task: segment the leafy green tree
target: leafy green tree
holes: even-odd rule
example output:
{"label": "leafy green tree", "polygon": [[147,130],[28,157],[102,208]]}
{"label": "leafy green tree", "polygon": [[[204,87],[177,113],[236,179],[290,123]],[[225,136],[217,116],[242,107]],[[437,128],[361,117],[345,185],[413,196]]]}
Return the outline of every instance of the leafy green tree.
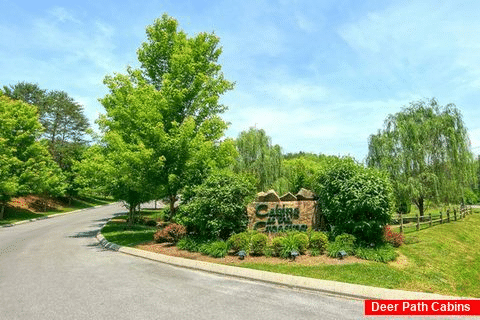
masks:
{"label": "leafy green tree", "polygon": [[216,172],[211,175],[200,185],[196,187],[194,191],[195,195],[182,209],[178,219],[199,237],[206,239],[227,239],[230,235],[244,231],[248,224],[248,218],[246,208],[247,204],[252,201],[255,194],[255,190],[254,181],[251,176],[246,175],[236,174],[228,170],[224,171]]}
{"label": "leafy green tree", "polygon": [[367,169],[350,158],[331,160],[330,164],[317,174],[315,181],[315,191],[319,197],[321,211],[331,232],[335,236],[345,233],[353,235],[360,241],[368,244],[382,242],[383,228],[389,221],[394,207],[394,203],[392,187],[387,174],[371,167]]}
{"label": "leafy green tree", "polygon": [[48,141],[49,150],[55,160],[62,170],[69,183],[67,190],[68,195],[74,195],[76,191],[72,169],[73,163],[80,160],[86,147],[86,136],[89,130],[89,123],[83,111],[83,107],[72,98],[65,92],[61,91],[49,91],[42,89],[36,84],[25,82],[20,82],[14,85],[4,86],[4,94],[14,99],[21,100],[38,108],[38,114],[40,122],[44,128],[42,137]]}
{"label": "leafy green tree", "polygon": [[385,128],[370,137],[367,165],[388,171],[392,180],[398,203],[413,202],[418,208],[423,217],[427,201],[435,203],[451,203],[463,200],[465,187],[470,187],[475,180],[473,160],[467,131],[460,112],[452,103],[441,107],[435,99],[424,101],[412,102],[400,112],[389,116],[385,122]]}
{"label": "leafy green tree", "polygon": [[302,152],[297,154],[289,154],[285,156],[282,165],[282,179],[285,179],[287,188],[286,190],[275,186],[275,188],[278,192],[283,193],[288,191],[295,194],[302,188],[313,190],[314,180],[317,173],[324,168],[329,165],[331,161],[335,161],[338,157],[312,154]]}
{"label": "leafy green tree", "polygon": [[99,122],[105,133],[113,132],[127,145],[142,146],[151,153],[151,159],[145,163],[154,167],[145,178],[144,185],[149,185],[154,198],[168,197],[172,214],[176,209],[174,205],[180,191],[188,185],[199,184],[213,167],[221,166],[225,159],[216,162],[211,155],[218,153],[224,153],[231,148],[219,142],[227,125],[217,115],[227,109],[219,103],[220,95],[233,88],[233,84],[224,79],[218,59],[222,49],[218,47],[219,39],[214,34],[202,33],[190,38],[184,31],[178,29],[178,21],[164,14],[161,19],[155,20],[154,24],[147,27],[147,41],[143,43],[137,52],[141,66],[137,69],[129,68],[126,75],[118,74],[106,77],[105,82],[111,92],[100,100],[108,113]]}
{"label": "leafy green tree", "polygon": [[236,141],[236,145],[238,152],[238,156],[235,171],[252,174],[257,178],[257,191],[266,191],[266,189],[271,188],[275,181],[281,177],[282,159],[282,155],[280,145],[271,145],[271,138],[267,135],[263,129],[257,129],[252,127],[247,131],[242,131]]}
{"label": "leafy green tree", "polygon": [[0,96],[0,201],[2,205],[0,219],[3,215],[4,206],[13,196],[31,193],[42,193],[57,196],[64,194],[66,186],[60,169],[52,159],[45,144],[38,141],[42,127],[38,120],[36,107],[17,100],[13,100],[5,96]]}

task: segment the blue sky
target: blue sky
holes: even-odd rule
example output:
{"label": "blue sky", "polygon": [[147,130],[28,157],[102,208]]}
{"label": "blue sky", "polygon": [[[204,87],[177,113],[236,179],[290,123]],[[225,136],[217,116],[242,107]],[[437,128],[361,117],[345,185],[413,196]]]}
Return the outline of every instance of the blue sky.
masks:
{"label": "blue sky", "polygon": [[224,95],[221,101],[230,108],[222,117],[231,123],[226,135],[232,137],[252,126],[264,129],[275,144],[280,144],[285,152],[302,151],[338,155],[350,155],[362,161],[368,152],[368,137],[382,127],[387,115],[400,111],[408,102],[435,96],[442,105],[454,103],[461,111],[469,131],[473,152],[478,155],[480,148],[480,3],[475,1],[282,1],[140,1],[10,1],[0,0],[0,86],[25,81],[37,83],[43,89],[65,91],[84,106],[86,113],[92,123],[104,110],[97,100],[108,92],[102,82],[107,73],[124,72],[128,65],[136,66],[136,50],[145,39],[145,28],[164,13],[175,17],[190,36],[202,31],[213,32],[220,37],[223,51],[220,61],[226,78],[237,83],[235,89]]}

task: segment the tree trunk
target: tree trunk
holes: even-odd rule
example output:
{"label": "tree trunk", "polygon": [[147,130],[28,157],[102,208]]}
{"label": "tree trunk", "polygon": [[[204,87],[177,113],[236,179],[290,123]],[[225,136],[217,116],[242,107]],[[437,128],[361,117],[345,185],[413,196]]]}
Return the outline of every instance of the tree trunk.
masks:
{"label": "tree trunk", "polygon": [[420,217],[424,218],[424,201],[423,197],[422,197],[418,199],[418,210],[419,208]]}
{"label": "tree trunk", "polygon": [[5,204],[2,203],[1,205],[0,214],[0,219],[1,221],[4,217]]}
{"label": "tree trunk", "polygon": [[128,221],[127,221],[129,226],[132,226],[134,223],[135,207],[135,205],[133,204],[129,204],[129,208]]}
{"label": "tree trunk", "polygon": [[176,195],[171,195],[169,196],[170,208],[170,218],[172,218],[175,214],[176,209],[175,207],[175,203],[177,199]]}

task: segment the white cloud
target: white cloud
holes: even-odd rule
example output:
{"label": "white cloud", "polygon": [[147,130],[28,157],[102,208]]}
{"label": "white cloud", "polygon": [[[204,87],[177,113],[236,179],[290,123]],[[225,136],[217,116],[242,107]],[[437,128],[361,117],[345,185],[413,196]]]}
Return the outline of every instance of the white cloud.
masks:
{"label": "white cloud", "polygon": [[49,15],[50,14],[61,22],[72,22],[77,24],[81,24],[80,20],[76,19],[72,13],[70,11],[63,7],[56,6],[49,10],[48,11]]}

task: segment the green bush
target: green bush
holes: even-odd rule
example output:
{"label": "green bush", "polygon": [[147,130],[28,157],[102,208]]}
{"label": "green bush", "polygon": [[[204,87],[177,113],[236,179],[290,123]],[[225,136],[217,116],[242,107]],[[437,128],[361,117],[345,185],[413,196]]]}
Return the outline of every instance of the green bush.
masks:
{"label": "green bush", "polygon": [[246,252],[247,254],[250,250],[250,234],[247,232],[243,232],[241,233],[235,234],[231,236],[230,237],[227,241],[228,244],[230,249],[234,251],[236,253],[242,250]]}
{"label": "green bush", "polygon": [[278,236],[272,239],[271,247],[274,256],[280,257],[282,253],[282,249],[284,245],[283,243],[285,238],[286,237],[280,236]]}
{"label": "green bush", "polygon": [[308,247],[309,243],[307,234],[298,232],[290,232],[285,236],[278,236],[272,239],[271,249],[274,255],[279,257],[286,258],[290,257],[292,251],[296,251],[301,254],[305,254],[306,250]]}
{"label": "green bush", "polygon": [[309,245],[309,239],[307,234],[303,233],[297,233],[299,234],[295,234],[292,236],[297,249],[295,250],[297,251],[301,254],[305,254],[307,249]]}
{"label": "green bush", "polygon": [[257,233],[251,237],[251,253],[258,256],[263,255],[266,247],[267,245],[268,239],[267,235],[266,235],[262,233]]}
{"label": "green bush", "polygon": [[241,232],[246,229],[248,222],[246,207],[255,195],[255,188],[253,179],[249,176],[241,175],[228,171],[221,171],[213,174],[209,177],[200,185],[193,190],[193,196],[188,203],[182,206],[177,219],[187,226],[188,230],[202,238],[209,239],[228,239],[232,234]]}
{"label": "green bush", "polygon": [[356,248],[355,253],[356,256],[362,259],[380,262],[386,262],[393,261],[397,258],[398,254],[396,252],[394,248],[391,244],[386,244],[379,246],[370,248],[366,247],[360,247]]}
{"label": "green bush", "polygon": [[313,232],[310,234],[309,247],[311,251],[318,251],[318,254],[323,254],[325,251],[327,247],[328,243],[328,237],[325,233],[321,232]]}
{"label": "green bush", "polygon": [[186,250],[190,252],[198,252],[200,248],[200,242],[199,242],[194,239],[189,237],[185,237],[177,242],[176,247],[182,250]]}
{"label": "green bush", "polygon": [[225,241],[213,241],[215,242],[206,243],[200,246],[200,250],[199,251],[203,254],[211,256],[217,258],[221,258],[226,256],[229,250],[228,245]]}
{"label": "green bush", "polygon": [[321,255],[323,253],[317,248],[311,248],[309,251],[311,256],[313,257]]}
{"label": "green bush", "polygon": [[354,235],[361,243],[382,243],[383,228],[390,220],[391,214],[394,209],[393,190],[388,176],[384,173],[372,168],[367,168],[350,158],[343,158],[333,162],[318,173],[315,179],[315,191],[319,197],[323,215],[334,236],[346,233]]}
{"label": "green bush", "polygon": [[348,234],[343,234],[336,237],[334,242],[328,244],[327,249],[328,256],[333,257],[337,257],[337,256],[340,251],[344,251],[349,255],[353,255],[355,252],[355,243],[356,239],[355,236]]}

